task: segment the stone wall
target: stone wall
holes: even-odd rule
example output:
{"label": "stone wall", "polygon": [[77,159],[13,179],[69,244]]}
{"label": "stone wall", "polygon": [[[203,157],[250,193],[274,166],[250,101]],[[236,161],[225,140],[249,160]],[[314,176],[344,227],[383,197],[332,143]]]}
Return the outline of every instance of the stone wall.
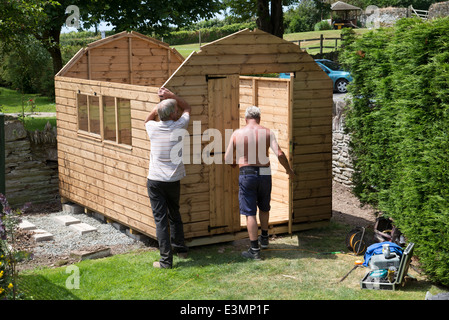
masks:
{"label": "stone wall", "polygon": [[22,205],[27,202],[36,203],[40,203],[56,199],[59,195],[58,184],[57,150],[56,145],[56,128],[51,128],[48,123],[46,127],[43,131],[30,132],[26,131],[21,121],[11,119],[5,120],[5,176],[6,196],[10,205],[14,207]]}
{"label": "stone wall", "polygon": [[343,100],[334,100],[333,109],[333,130],[332,141],[333,145],[332,164],[333,177],[334,181],[338,182],[348,187],[352,187],[352,175],[354,171],[353,169],[352,160],[349,151],[350,135],[345,133],[344,128],[344,110],[347,103]]}
{"label": "stone wall", "polygon": [[449,1],[445,2],[433,3],[429,8],[428,19],[432,19],[449,16]]}

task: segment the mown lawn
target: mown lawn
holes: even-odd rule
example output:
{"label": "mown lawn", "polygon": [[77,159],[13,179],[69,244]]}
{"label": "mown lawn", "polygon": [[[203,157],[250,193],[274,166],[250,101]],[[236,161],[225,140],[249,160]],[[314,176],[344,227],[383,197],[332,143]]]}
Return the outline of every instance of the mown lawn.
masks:
{"label": "mown lawn", "polygon": [[18,113],[22,112],[22,101],[26,113],[31,111],[31,99],[35,105],[34,112],[55,112],[55,103],[54,98],[47,97],[36,94],[25,94],[21,95],[18,91],[0,87],[0,104],[1,112],[6,113]]}
{"label": "mown lawn", "polygon": [[[145,250],[94,260],[83,261],[76,264],[76,273],[66,267],[37,269],[29,271],[23,271],[20,275],[19,289],[24,293],[26,299],[35,300],[148,300],[322,300],[424,300],[426,292],[438,293],[440,290],[410,268],[409,273],[417,279],[409,282],[400,290],[392,291],[360,289],[360,281],[367,270],[363,268],[357,268],[344,281],[339,282],[361,256],[351,255],[345,247],[345,235],[349,231],[349,227],[332,223],[329,227],[301,232],[276,238],[270,245],[270,249],[263,251],[264,260],[260,261],[245,260],[239,254],[247,248],[248,240],[191,248],[188,259],[184,260],[175,257],[175,268],[168,270],[153,269],[151,264],[159,259],[158,250]],[[73,275],[79,274],[79,289],[73,288],[74,284]]]}

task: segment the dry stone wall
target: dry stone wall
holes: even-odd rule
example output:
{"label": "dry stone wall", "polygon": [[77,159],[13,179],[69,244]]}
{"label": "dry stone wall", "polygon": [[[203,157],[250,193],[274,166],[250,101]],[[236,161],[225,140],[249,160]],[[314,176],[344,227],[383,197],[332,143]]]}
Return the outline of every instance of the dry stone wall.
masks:
{"label": "dry stone wall", "polygon": [[449,1],[445,2],[440,2],[432,4],[429,8],[428,19],[433,19],[438,18],[445,17],[449,16]]}
{"label": "dry stone wall", "polygon": [[23,205],[27,202],[36,203],[40,203],[53,200],[58,197],[58,174],[57,159],[56,136],[56,128],[51,128],[48,123],[46,127],[43,131],[30,132],[26,131],[22,123],[15,119],[9,119],[5,121],[5,178],[6,196],[10,205],[15,207]]}
{"label": "dry stone wall", "polygon": [[346,106],[346,101],[342,100],[334,100],[333,107],[333,131],[332,140],[333,144],[332,167],[334,181],[338,182],[348,187],[352,187],[352,176],[354,171],[352,161],[350,154],[350,135],[344,132],[344,110]]}

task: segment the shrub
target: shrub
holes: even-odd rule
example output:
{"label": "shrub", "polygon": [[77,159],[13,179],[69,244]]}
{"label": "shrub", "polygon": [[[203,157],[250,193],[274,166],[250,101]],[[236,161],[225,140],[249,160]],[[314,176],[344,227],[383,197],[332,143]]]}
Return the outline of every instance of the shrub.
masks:
{"label": "shrub", "polygon": [[354,192],[362,201],[376,205],[379,209],[392,218],[408,239],[416,244],[415,251],[424,269],[430,278],[444,285],[449,285],[449,92],[449,17],[428,22],[417,19],[402,19],[392,28],[372,31],[353,41],[349,41],[340,56],[340,61],[350,69],[354,79],[348,89],[353,97],[346,118],[346,127],[351,134],[353,159],[356,172],[354,176]]}
{"label": "shrub", "polygon": [[[247,23],[238,23],[226,25],[221,27],[217,27],[205,28],[201,29],[201,42],[204,43],[214,41],[221,38],[247,28],[252,29],[256,28],[256,22],[249,22]],[[199,39],[199,30],[193,31],[184,30],[182,31],[172,31],[169,35],[164,37],[164,42],[174,45],[198,43]]]}
{"label": "shrub", "polygon": [[317,23],[316,23],[314,27],[314,31],[329,30],[331,30],[331,25],[326,21],[321,21]]}
{"label": "shrub", "polygon": [[14,210],[10,207],[6,198],[3,194],[0,194],[0,206],[4,209],[0,213],[0,299],[16,299],[20,297],[17,290],[17,276],[18,276],[16,267],[17,263],[22,257],[22,253],[15,249],[15,245],[17,229],[20,222],[20,214],[27,208],[29,204],[26,204],[22,210]]}

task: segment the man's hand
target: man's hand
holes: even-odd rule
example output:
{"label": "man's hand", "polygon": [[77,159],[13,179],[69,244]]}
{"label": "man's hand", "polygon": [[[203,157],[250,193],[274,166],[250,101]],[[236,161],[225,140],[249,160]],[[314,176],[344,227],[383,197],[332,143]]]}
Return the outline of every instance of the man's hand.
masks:
{"label": "man's hand", "polygon": [[171,99],[169,98],[174,99],[176,96],[170,90],[164,87],[161,87],[158,91],[158,95],[160,99],[160,100]]}
{"label": "man's hand", "polygon": [[292,179],[296,178],[296,174],[294,172],[291,168],[290,166],[286,171],[286,172],[289,176],[290,179]]}

